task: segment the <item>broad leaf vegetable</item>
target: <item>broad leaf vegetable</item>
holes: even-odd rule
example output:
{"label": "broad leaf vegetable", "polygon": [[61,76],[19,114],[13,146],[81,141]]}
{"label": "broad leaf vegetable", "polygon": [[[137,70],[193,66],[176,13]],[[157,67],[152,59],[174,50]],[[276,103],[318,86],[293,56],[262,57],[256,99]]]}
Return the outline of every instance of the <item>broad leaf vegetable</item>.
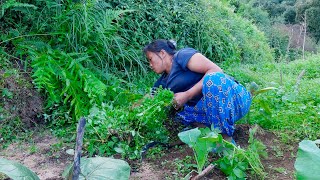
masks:
{"label": "broad leaf vegetable", "polygon": [[297,179],[302,180],[306,179],[311,180],[320,179],[320,151],[319,146],[315,145],[320,143],[320,140],[314,141],[307,140],[303,140],[303,141],[299,143],[299,147],[296,161],[294,166],[297,172]]}
{"label": "broad leaf vegetable", "polygon": [[23,165],[19,163],[12,161],[6,159],[0,158],[0,172],[5,174],[12,179],[17,180],[40,180],[38,176],[33,172],[29,169]]}

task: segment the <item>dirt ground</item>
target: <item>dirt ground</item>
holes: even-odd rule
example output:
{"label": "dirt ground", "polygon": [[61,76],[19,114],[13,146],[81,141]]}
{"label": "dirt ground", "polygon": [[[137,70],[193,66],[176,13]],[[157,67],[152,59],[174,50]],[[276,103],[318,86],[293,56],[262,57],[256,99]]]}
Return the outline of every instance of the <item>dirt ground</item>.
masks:
{"label": "dirt ground", "polygon": [[59,142],[59,140],[54,137],[47,132],[43,132],[45,133],[37,134],[28,142],[14,143],[9,145],[7,148],[0,151],[0,158],[4,158],[18,162],[26,166],[37,174],[41,180],[51,180],[62,179],[61,175],[65,167],[72,162],[73,156],[66,153],[67,148],[63,146],[63,143]]}
{"label": "dirt ground", "polygon": [[[297,146],[288,145],[282,144],[277,136],[273,133],[259,128],[256,134],[256,138],[261,141],[266,145],[267,149],[268,156],[266,159],[262,159],[262,164],[264,165],[265,171],[268,174],[266,179],[279,180],[290,180],[294,179],[294,167],[295,157],[297,150]],[[176,179],[178,173],[179,166],[183,165],[183,163],[181,164],[181,160],[188,156],[193,157],[193,150],[185,145],[181,146],[166,150],[163,156],[156,158],[152,157],[145,160],[141,163],[138,163],[136,169],[133,169],[130,179],[140,179],[144,180],[153,179]],[[250,126],[246,125],[239,125],[235,133],[235,140],[240,147],[244,148],[248,147],[249,131]],[[214,170],[202,179],[220,179],[222,180],[227,178],[218,168],[214,168]],[[180,162],[180,165],[177,166],[178,162]],[[188,165],[185,162],[184,165]]]}
{"label": "dirt ground", "polygon": [[[23,143],[13,143],[7,148],[0,151],[0,158],[4,158],[16,161],[21,163],[33,170],[41,179],[45,180],[62,179],[61,175],[66,166],[72,162],[73,156],[66,153],[66,150],[70,148],[48,133],[50,132],[44,132],[40,133],[35,133],[33,137],[30,138],[33,140]],[[142,161],[136,161],[130,162],[131,170],[132,170],[130,178],[131,180],[139,179],[143,180],[156,179],[174,179],[181,178],[183,173],[185,175],[189,172],[183,172],[183,166],[194,163],[193,156],[193,151],[185,145],[181,145],[168,149],[164,149],[160,152],[155,152],[150,149],[146,158]],[[261,129],[257,134],[256,138],[260,140],[267,146],[268,158],[261,161],[262,162],[268,175],[267,179],[275,179],[288,180],[294,179],[294,164],[297,147],[281,144],[277,137],[272,133]],[[245,148],[248,144],[249,126],[245,125],[237,126],[237,129],[235,139],[238,145]],[[220,170],[216,168],[203,179],[227,179]]]}

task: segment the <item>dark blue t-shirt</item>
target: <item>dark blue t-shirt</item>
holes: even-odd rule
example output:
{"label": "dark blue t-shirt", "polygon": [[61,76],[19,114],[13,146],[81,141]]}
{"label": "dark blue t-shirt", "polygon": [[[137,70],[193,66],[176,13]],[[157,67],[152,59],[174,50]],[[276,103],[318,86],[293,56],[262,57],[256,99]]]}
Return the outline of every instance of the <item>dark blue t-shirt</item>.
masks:
{"label": "dark blue t-shirt", "polygon": [[[185,48],[180,50],[174,55],[173,60],[172,67],[170,72],[168,75],[165,71],[155,83],[153,87],[156,88],[160,86],[160,85],[164,88],[165,88],[169,89],[175,93],[179,92],[183,92],[193,87],[196,83],[200,81],[204,75],[205,74],[194,72],[188,69],[187,65],[190,59],[194,54],[198,53],[198,51],[192,48]],[[199,94],[199,95],[193,98],[187,102],[187,105],[192,106],[196,105],[197,102],[201,99],[202,95],[202,93]]]}

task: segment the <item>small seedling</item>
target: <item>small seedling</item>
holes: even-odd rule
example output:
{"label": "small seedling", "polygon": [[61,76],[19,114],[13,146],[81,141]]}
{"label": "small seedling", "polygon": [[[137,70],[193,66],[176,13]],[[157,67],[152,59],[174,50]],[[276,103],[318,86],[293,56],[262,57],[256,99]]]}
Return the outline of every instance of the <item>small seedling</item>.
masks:
{"label": "small seedling", "polygon": [[13,97],[13,93],[10,91],[8,90],[10,89],[4,88],[2,90],[2,97],[12,99]]}
{"label": "small seedling", "polygon": [[38,151],[38,147],[37,146],[33,144],[34,145],[31,145],[29,149],[29,153],[32,154],[36,153]]}

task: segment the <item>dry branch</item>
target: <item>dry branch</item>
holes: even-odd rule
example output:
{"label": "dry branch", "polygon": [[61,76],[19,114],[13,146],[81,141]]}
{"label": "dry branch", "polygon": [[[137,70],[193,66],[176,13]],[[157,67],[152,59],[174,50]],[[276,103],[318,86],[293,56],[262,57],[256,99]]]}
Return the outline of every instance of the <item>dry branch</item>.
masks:
{"label": "dry branch", "polygon": [[210,173],[210,170],[211,172],[214,168],[216,166],[211,164],[207,167],[200,173],[196,176],[191,178],[191,180],[199,180],[205,176]]}
{"label": "dry branch", "polygon": [[298,92],[298,90],[300,83],[301,80],[303,75],[304,75],[306,70],[304,69],[303,69],[297,78],[297,80],[295,86],[295,91]]}

